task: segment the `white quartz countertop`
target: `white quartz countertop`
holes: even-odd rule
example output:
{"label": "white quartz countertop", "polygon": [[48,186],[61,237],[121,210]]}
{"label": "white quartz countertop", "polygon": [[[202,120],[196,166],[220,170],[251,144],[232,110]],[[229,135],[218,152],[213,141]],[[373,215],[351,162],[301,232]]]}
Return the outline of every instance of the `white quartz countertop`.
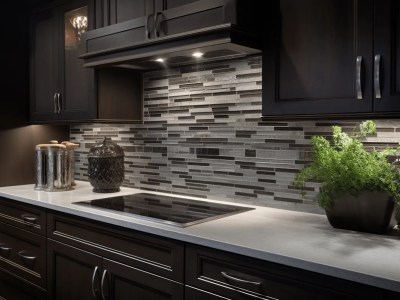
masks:
{"label": "white quartz countertop", "polygon": [[[399,292],[400,292],[400,235],[378,235],[335,229],[330,226],[325,216],[256,206],[253,210],[183,228],[155,222],[89,207],[72,204],[75,202],[145,192],[141,190],[123,187],[119,193],[104,194],[94,193],[89,183],[78,181],[74,190],[63,192],[53,192],[35,191],[32,185],[9,186],[0,188],[0,196],[50,209],[145,232],[178,240],[214,248],[303,269]],[[173,195],[178,197],[187,198],[183,196]],[[192,199],[199,199],[194,197],[188,197]]]}

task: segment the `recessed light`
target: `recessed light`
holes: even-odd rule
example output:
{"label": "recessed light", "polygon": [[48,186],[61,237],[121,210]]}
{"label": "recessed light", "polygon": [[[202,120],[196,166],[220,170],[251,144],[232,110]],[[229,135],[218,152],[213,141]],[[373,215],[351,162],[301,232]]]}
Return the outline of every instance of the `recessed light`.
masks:
{"label": "recessed light", "polygon": [[195,52],[191,55],[197,58],[199,58],[203,56],[205,54],[201,52]]}
{"label": "recessed light", "polygon": [[154,60],[161,63],[165,61],[163,58],[158,58],[156,59]]}

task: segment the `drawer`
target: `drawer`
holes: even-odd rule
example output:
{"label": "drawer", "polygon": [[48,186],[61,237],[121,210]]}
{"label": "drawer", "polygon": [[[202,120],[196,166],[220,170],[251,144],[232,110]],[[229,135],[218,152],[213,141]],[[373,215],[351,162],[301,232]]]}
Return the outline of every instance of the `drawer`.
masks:
{"label": "drawer", "polygon": [[32,232],[40,234],[46,236],[46,209],[27,204],[21,203],[11,199],[0,197],[0,221]]}
{"label": "drawer", "polygon": [[45,278],[46,244],[46,238],[41,236],[6,224],[0,223],[0,268],[1,268],[40,287],[45,287],[46,278]]}
{"label": "drawer", "polygon": [[0,299],[13,300],[46,300],[46,291],[21,279],[11,275],[5,271],[0,268]]}
{"label": "drawer", "polygon": [[[324,299],[328,300],[369,299],[383,299],[381,290],[368,286],[315,273],[264,261],[253,259],[247,257],[226,252],[188,244],[186,251],[185,267],[186,271],[186,284],[193,287],[230,299],[271,299],[290,300],[294,299],[315,300]],[[207,299],[200,296],[199,299]]]}
{"label": "drawer", "polygon": [[59,213],[48,213],[48,237],[52,239],[125,264],[170,279],[183,283],[183,271],[184,243],[143,233],[136,231],[89,220]]}

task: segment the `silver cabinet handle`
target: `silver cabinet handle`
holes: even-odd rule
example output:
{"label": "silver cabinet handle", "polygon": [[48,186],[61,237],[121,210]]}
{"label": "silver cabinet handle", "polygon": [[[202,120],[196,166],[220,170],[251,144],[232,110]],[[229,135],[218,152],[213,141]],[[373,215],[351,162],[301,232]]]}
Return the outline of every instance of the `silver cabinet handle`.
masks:
{"label": "silver cabinet handle", "polygon": [[109,297],[107,292],[106,294],[104,287],[105,283],[106,283],[108,287],[108,281],[107,270],[104,270],[102,275],[101,282],[101,294],[102,300],[108,300]]}
{"label": "silver cabinet handle", "polygon": [[32,266],[34,265],[37,257],[26,254],[26,251],[22,250],[23,251],[19,251],[18,254],[22,259],[25,265]]}
{"label": "silver cabinet handle", "polygon": [[162,17],[162,12],[157,12],[156,15],[154,22],[154,33],[155,37],[160,37],[160,31],[161,23],[161,19],[159,22],[159,17]]}
{"label": "silver cabinet handle", "polygon": [[53,102],[54,100],[54,114],[55,114],[59,113],[57,111],[57,97],[58,93],[56,93],[58,92],[54,93]]}
{"label": "silver cabinet handle", "polygon": [[22,219],[27,222],[34,224],[36,224],[36,223],[38,219],[36,216],[24,213],[25,214],[21,214],[21,219]]}
{"label": "silver cabinet handle", "polygon": [[363,98],[362,91],[362,56],[357,56],[356,63],[356,85],[357,99],[361,99]]}
{"label": "silver cabinet handle", "polygon": [[150,18],[154,15],[152,14],[151,14],[147,16],[146,19],[146,25],[145,23],[146,29],[145,27],[146,31],[146,35],[147,39],[151,39],[151,30],[149,30],[149,22]]}
{"label": "silver cabinet handle", "polygon": [[58,108],[57,113],[60,114],[61,112],[61,94],[59,93],[57,93],[57,102]]}
{"label": "silver cabinet handle", "polygon": [[381,56],[380,54],[376,54],[374,58],[374,84],[375,94],[375,98],[380,99],[381,97],[381,75],[380,70],[381,60]]}
{"label": "silver cabinet handle", "polygon": [[12,249],[13,248],[8,247],[4,244],[2,244],[4,243],[0,244],[0,255],[3,257],[7,257],[9,256]]}
{"label": "silver cabinet handle", "polygon": [[95,287],[95,282],[96,278],[99,274],[99,268],[97,265],[94,269],[92,277],[92,283],[91,281],[92,287],[92,293],[95,299],[98,299],[99,297],[98,295],[100,291],[99,290],[99,289]]}
{"label": "silver cabinet handle", "polygon": [[221,275],[225,278],[236,282],[250,284],[258,286],[261,286],[262,284],[262,282],[258,281],[250,281],[234,277],[235,276],[230,275],[225,272],[221,272]]}

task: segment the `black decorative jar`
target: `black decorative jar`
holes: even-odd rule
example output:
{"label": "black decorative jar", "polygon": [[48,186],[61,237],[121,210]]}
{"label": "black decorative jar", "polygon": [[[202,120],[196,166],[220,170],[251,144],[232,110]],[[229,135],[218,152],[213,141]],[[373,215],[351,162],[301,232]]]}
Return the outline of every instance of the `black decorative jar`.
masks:
{"label": "black decorative jar", "polygon": [[88,154],[88,175],[90,182],[93,187],[93,192],[103,193],[118,192],[124,179],[124,152],[122,148],[105,137],[103,142],[95,145],[91,148]]}

